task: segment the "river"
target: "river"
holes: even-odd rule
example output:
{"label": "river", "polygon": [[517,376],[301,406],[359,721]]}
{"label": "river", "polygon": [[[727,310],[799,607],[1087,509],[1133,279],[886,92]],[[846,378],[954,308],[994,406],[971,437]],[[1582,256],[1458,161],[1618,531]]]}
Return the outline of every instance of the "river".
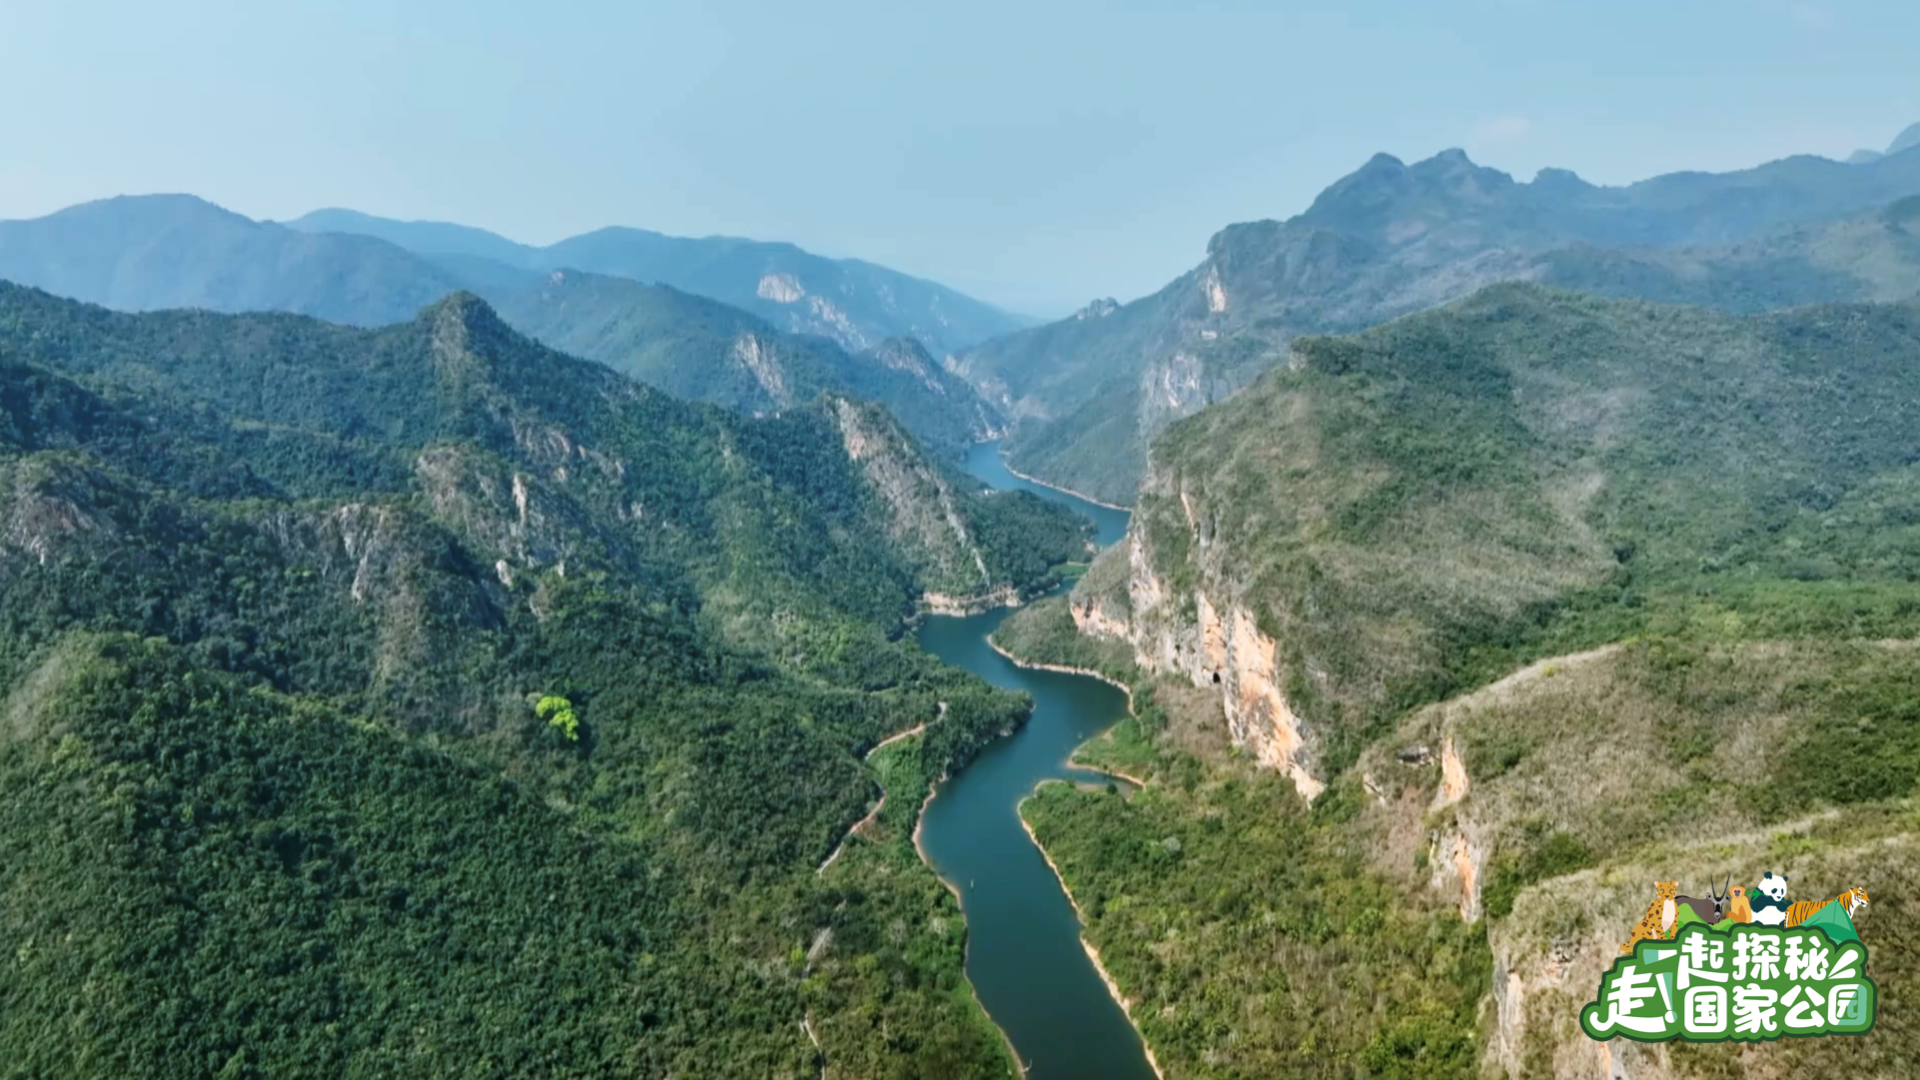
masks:
{"label": "river", "polygon": [[[1050,868],[1021,825],[1016,805],[1044,780],[1058,779],[1105,784],[1107,777],[1066,764],[1074,749],[1126,716],[1126,696],[1117,688],[1090,677],[1021,668],[992,650],[985,639],[1011,611],[1002,609],[975,616],[928,618],[918,635],[923,648],[1004,688],[1027,691],[1035,702],[1031,718],[1016,734],[989,745],[971,765],[940,787],[923,815],[922,847],[938,873],[958,890],[968,925],[967,973],[989,1015],[1006,1032],[1033,1080],[1154,1080],[1138,1036],[1081,947],[1077,915]],[[1086,512],[1099,525],[1098,542],[1105,547],[1124,535],[1128,515],[1016,477],[999,458],[997,443],[977,445],[968,457],[968,470],[993,487],[1026,489]]]}

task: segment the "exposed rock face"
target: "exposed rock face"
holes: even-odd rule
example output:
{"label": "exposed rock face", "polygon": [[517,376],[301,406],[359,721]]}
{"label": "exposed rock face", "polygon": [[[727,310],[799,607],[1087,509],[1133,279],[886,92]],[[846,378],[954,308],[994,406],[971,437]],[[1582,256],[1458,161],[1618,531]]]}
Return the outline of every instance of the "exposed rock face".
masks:
{"label": "exposed rock face", "polygon": [[765,275],[758,281],[755,294],[761,298],[781,303],[795,303],[807,295],[793,274],[783,273]]}
{"label": "exposed rock face", "polygon": [[113,527],[102,507],[114,501],[109,494],[110,483],[93,472],[70,463],[43,459],[26,461],[9,470],[0,470],[0,554],[8,550],[19,551],[42,566],[55,556],[66,538]]}
{"label": "exposed rock face", "polygon": [[931,357],[917,340],[910,338],[890,338],[876,347],[868,354],[888,368],[905,372],[915,377],[932,392],[943,397],[949,396],[949,388]]}
{"label": "exposed rock face", "polygon": [[1162,498],[1154,505],[1179,507],[1176,526],[1187,533],[1188,556],[1198,567],[1181,567],[1180,577],[1196,582],[1192,587],[1174,583],[1158,561],[1150,538],[1157,525],[1151,510],[1136,519],[1125,541],[1104,555],[1075,592],[1069,608],[1081,633],[1125,641],[1133,647],[1137,662],[1154,671],[1187,677],[1197,687],[1218,689],[1229,737],[1262,765],[1288,774],[1303,798],[1315,798],[1326,786],[1315,772],[1309,727],[1295,711],[1285,694],[1286,673],[1279,642],[1262,627],[1256,610],[1239,595],[1223,564],[1230,554],[1217,550],[1191,495],[1158,474],[1150,474],[1149,483]]}
{"label": "exposed rock face", "polygon": [[1018,591],[1008,584],[979,594],[968,596],[955,596],[933,591],[925,592],[920,600],[922,608],[926,614],[946,616],[968,616],[998,608],[1019,606],[1022,602]]}
{"label": "exposed rock face", "polygon": [[847,313],[823,296],[807,297],[807,317],[803,319],[796,314],[791,328],[796,332],[817,334],[833,338],[852,351],[862,350],[871,344],[870,336],[854,323]]}
{"label": "exposed rock face", "polygon": [[835,414],[848,457],[858,465],[888,511],[888,529],[909,553],[918,556],[927,590],[923,603],[944,613],[998,606],[986,600],[999,595],[980,551],[967,530],[946,479],[906,446],[905,437],[885,414],[843,399],[834,401]]}
{"label": "exposed rock face", "polygon": [[749,371],[777,408],[790,407],[793,403],[793,396],[774,351],[764,347],[758,336],[750,333],[743,333],[734,342],[733,359]]}
{"label": "exposed rock face", "polygon": [[1203,289],[1206,295],[1208,312],[1217,314],[1227,311],[1227,296],[1221,281],[1217,267],[1209,267],[1203,279]]}

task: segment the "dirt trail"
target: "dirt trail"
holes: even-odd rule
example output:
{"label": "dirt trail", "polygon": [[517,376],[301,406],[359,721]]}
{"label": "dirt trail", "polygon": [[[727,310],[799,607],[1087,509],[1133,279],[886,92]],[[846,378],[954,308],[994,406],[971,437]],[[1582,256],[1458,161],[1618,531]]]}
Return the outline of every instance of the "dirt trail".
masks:
{"label": "dirt trail", "polygon": [[[887,801],[884,790],[881,798],[867,815],[851,827],[841,841],[817,869],[815,874],[822,874],[843,854],[849,843],[865,829],[876,821]],[[922,722],[910,728],[886,737],[867,752],[863,759],[870,760],[875,753],[887,746],[924,733],[928,722]],[[945,701],[939,703],[939,716],[944,716],[949,708]]]}

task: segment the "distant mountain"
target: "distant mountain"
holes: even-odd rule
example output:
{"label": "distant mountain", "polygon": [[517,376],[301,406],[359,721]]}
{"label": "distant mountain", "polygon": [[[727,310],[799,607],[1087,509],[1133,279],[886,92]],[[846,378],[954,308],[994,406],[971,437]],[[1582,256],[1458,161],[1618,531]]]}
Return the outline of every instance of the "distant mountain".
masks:
{"label": "distant mountain", "polygon": [[967,382],[945,371],[913,338],[893,338],[872,349],[853,355],[830,339],[786,334],[740,309],[664,286],[641,284],[630,279],[556,270],[534,280],[478,289],[511,325],[557,349],[595,360],[684,399],[703,401],[754,414],[793,408],[828,392],[881,403],[930,448],[950,457],[998,431],[999,415]]}
{"label": "distant mountain", "polygon": [[1025,326],[1030,322],[937,284],[857,260],[828,260],[792,245],[727,237],[681,238],[632,228],[607,228],[565,240],[545,248],[522,245],[483,230],[445,223],[396,221],[339,209],[319,210],[287,224],[295,230],[373,236],[458,268],[460,261],[481,258],[527,270],[577,270],[666,285],[740,307],[789,332],[831,337],[852,352],[870,348],[891,337],[914,336],[939,356]]}
{"label": "distant mountain", "polygon": [[1231,225],[1210,240],[1206,261],[1159,292],[1114,310],[1096,304],[1068,319],[999,338],[963,353],[950,364],[998,405],[1014,425],[1007,452],[1019,470],[1110,502],[1130,503],[1145,464],[1147,443],[1167,423],[1230,395],[1281,359],[1285,350],[1254,346],[1233,331],[1258,326],[1284,340],[1298,334],[1352,331],[1451,301],[1495,281],[1528,280],[1570,285],[1612,295],[1710,304],[1742,311],[1820,301],[1893,299],[1910,294],[1920,259],[1907,224],[1879,209],[1920,191],[1920,151],[1855,166],[1802,156],[1731,174],[1677,173],[1621,188],[1597,187],[1564,170],[1545,170],[1530,184],[1480,166],[1456,149],[1410,166],[1383,154],[1329,188],[1299,217]]}
{"label": "distant mountain", "polygon": [[[223,312],[286,311],[364,327],[409,321],[418,309],[458,290],[469,289],[493,303],[512,326],[559,349],[600,362],[679,396],[752,413],[795,407],[825,391],[885,403],[923,442],[948,456],[997,430],[999,415],[970,386],[928,359],[897,364],[878,354],[858,358],[830,339],[797,337],[720,302],[623,278],[525,268],[534,251],[479,230],[446,225],[383,223],[379,219],[324,217],[392,233],[392,238],[339,232],[306,232],[246,218],[188,196],[126,197],[78,206],[38,220],[0,223],[0,277],[129,312],[193,307]],[[393,241],[416,243],[432,255],[407,250]]]}
{"label": "distant mountain", "polygon": [[1920,145],[1920,123],[1916,123],[1905,129],[1889,146],[1885,151],[1862,149],[1856,151],[1846,159],[1846,163],[1852,165],[1869,164],[1890,156],[1896,155]]}
{"label": "distant mountain", "polygon": [[1296,222],[1340,231],[1393,247],[1442,257],[1462,249],[1493,246],[1536,249],[1578,242],[1607,246],[1720,243],[1736,241],[1785,227],[1846,216],[1920,191],[1920,158],[1890,157],[1861,169],[1813,156],[1796,156],[1732,174],[1674,173],[1616,188],[1595,186],[1564,170],[1544,169],[1532,183],[1517,182],[1506,173],[1473,164],[1462,151],[1452,150],[1409,166],[1384,153],[1324,191]]}
{"label": "distant mountain", "polygon": [[0,222],[0,278],[33,285],[63,295],[129,311],[192,307],[222,311],[281,310],[367,327],[408,320],[421,307],[463,286],[458,277],[403,249],[364,236],[307,233],[254,221],[189,195],[117,197],[79,205],[36,220]]}
{"label": "distant mountain", "polygon": [[1920,146],[1920,123],[1915,123],[1907,128],[1893,141],[1885,152],[1887,156],[1892,156]]}
{"label": "distant mountain", "polygon": [[532,267],[537,250],[483,229],[443,222],[403,221],[381,218],[347,209],[331,208],[313,211],[285,225],[298,231],[371,236],[417,253],[432,256],[460,256],[486,259],[521,268]]}

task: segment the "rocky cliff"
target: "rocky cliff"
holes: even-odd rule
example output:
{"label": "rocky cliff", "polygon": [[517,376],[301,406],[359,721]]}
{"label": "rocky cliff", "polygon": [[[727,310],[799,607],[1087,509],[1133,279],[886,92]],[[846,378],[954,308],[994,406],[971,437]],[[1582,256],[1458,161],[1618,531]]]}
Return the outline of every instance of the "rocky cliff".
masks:
{"label": "rocky cliff", "polygon": [[[1190,494],[1163,473],[1149,473],[1149,488],[1125,540],[1100,558],[1072,596],[1071,611],[1081,633],[1128,642],[1142,667],[1218,690],[1225,723],[1233,744],[1251,754],[1259,763],[1287,774],[1303,797],[1311,800],[1325,788],[1315,768],[1309,725],[1298,715],[1284,691],[1294,659],[1266,629],[1256,608],[1231,577],[1230,550],[1216,544]],[[1157,550],[1153,537],[1168,527],[1180,531],[1187,560],[1175,568],[1162,566],[1168,552]],[[1160,520],[1169,506],[1180,508],[1174,522]]]}

